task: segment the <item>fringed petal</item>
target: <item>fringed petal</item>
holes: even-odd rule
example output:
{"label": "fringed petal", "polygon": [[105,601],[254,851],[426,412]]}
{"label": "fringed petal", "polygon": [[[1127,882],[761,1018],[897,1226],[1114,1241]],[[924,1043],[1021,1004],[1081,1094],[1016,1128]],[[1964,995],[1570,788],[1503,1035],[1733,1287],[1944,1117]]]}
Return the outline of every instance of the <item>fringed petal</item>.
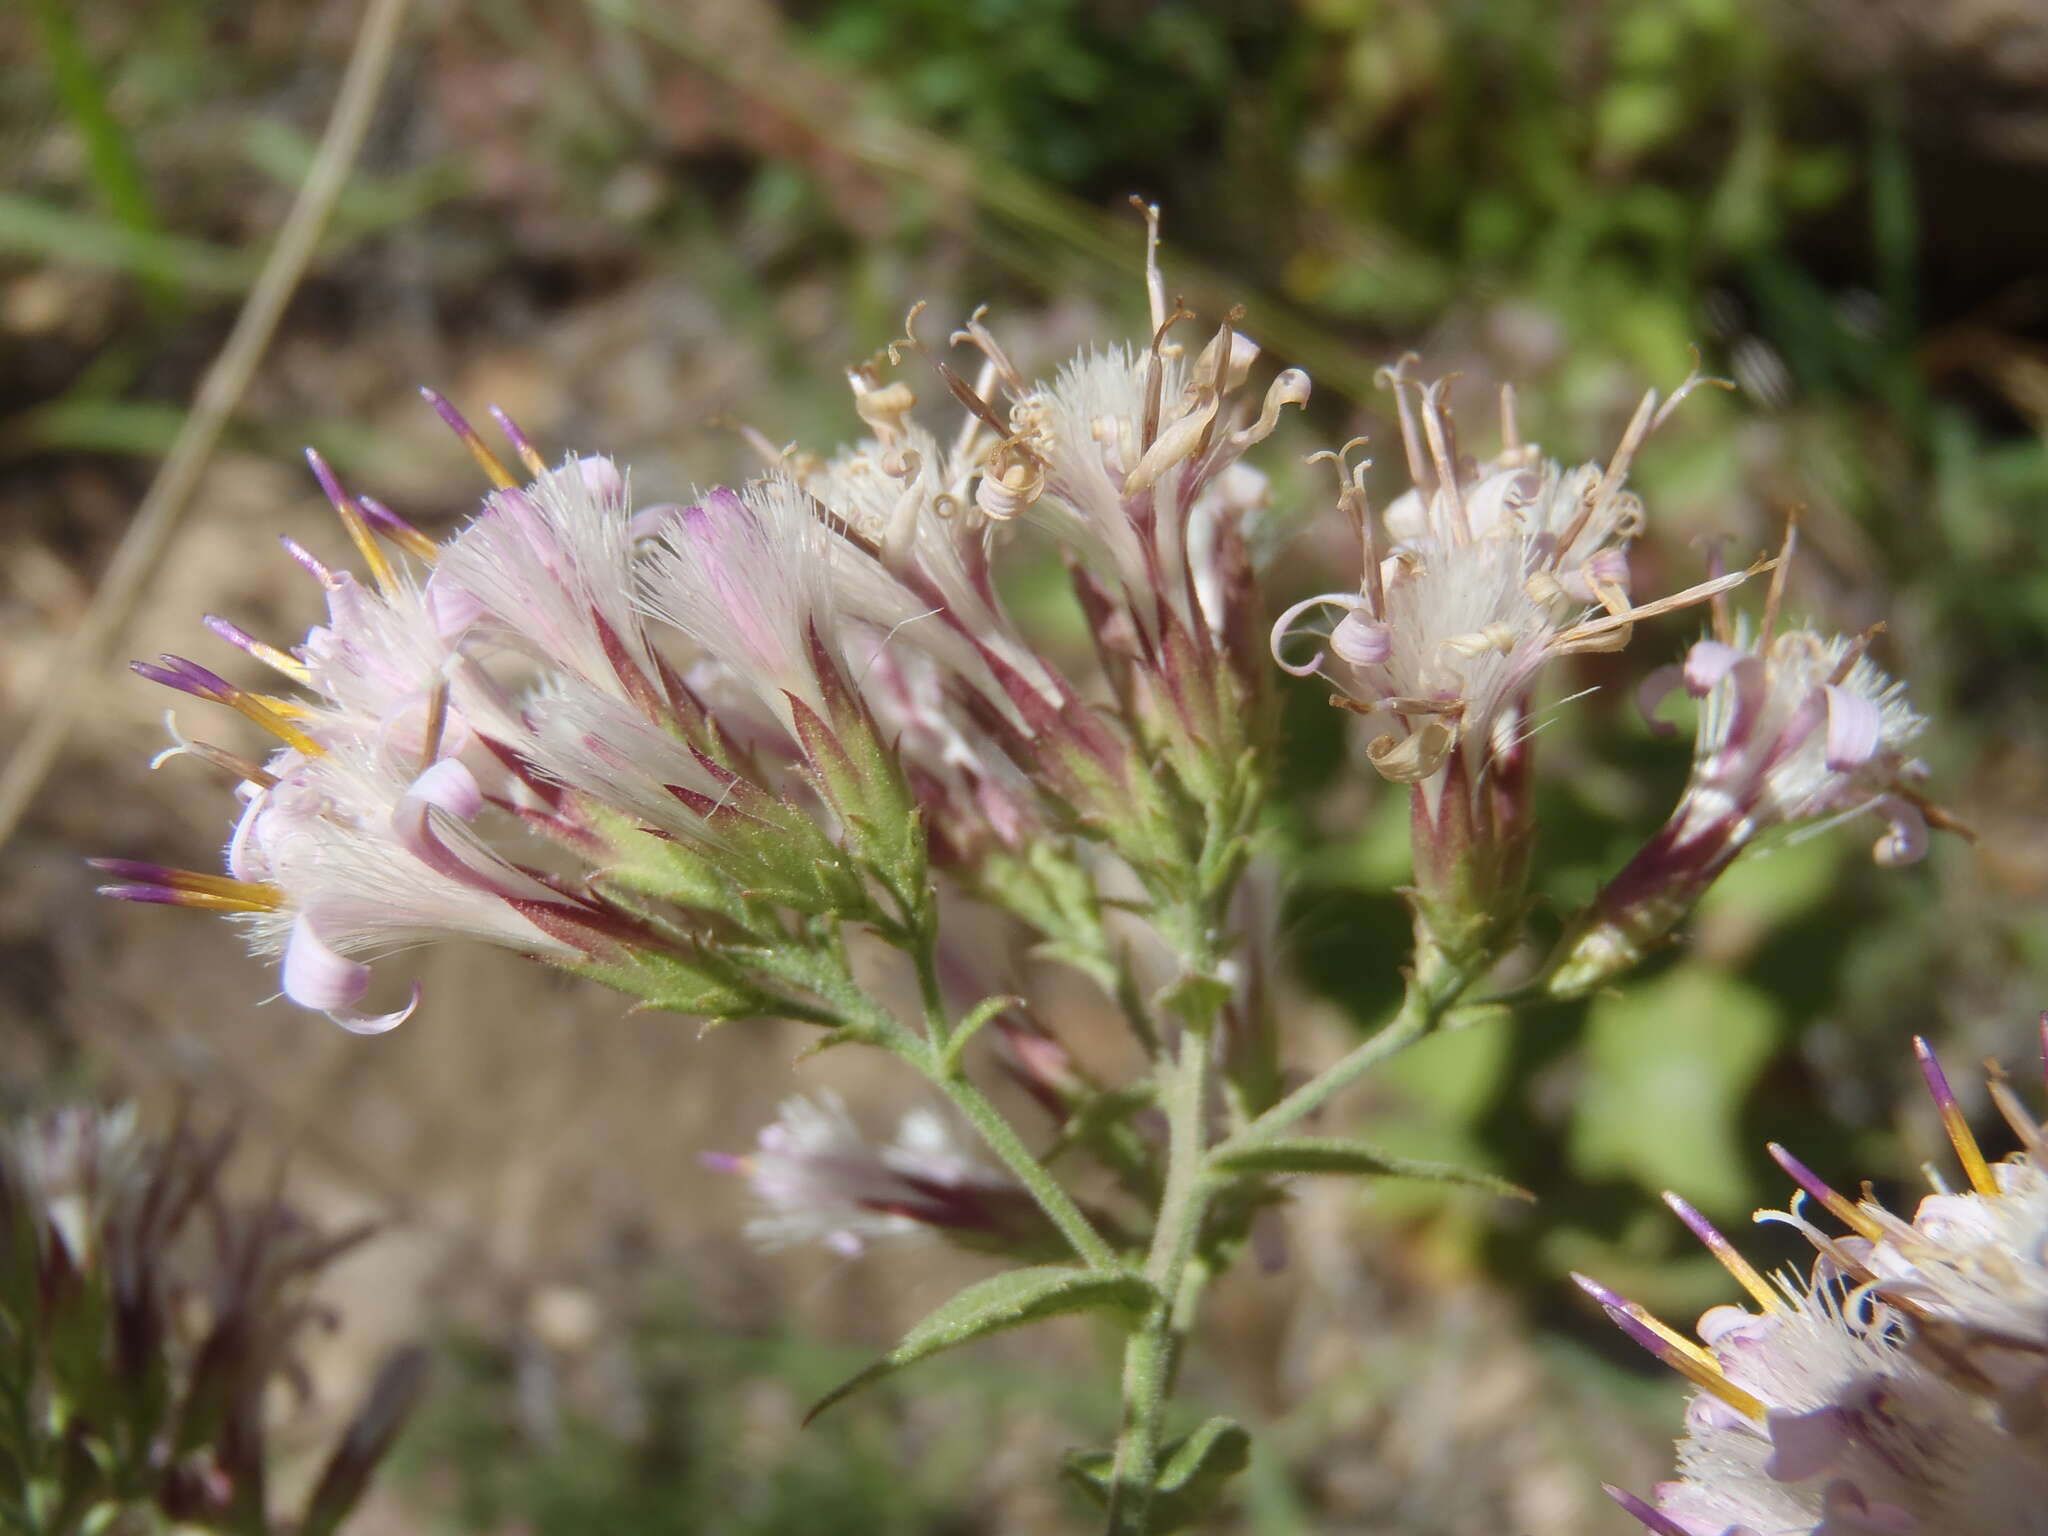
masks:
{"label": "fringed petal", "polygon": [[1882,718],[1880,709],[1873,699],[1839,685],[1830,685],[1825,688],[1827,716],[1826,764],[1834,772],[1850,772],[1867,764],[1879,750],[1882,740]]}

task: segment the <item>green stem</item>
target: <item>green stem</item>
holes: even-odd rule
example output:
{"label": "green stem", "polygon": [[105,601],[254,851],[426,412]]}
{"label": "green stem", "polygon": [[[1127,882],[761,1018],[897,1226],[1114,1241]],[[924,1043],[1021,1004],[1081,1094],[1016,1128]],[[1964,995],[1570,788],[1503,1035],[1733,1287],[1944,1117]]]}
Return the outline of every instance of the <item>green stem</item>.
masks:
{"label": "green stem", "polygon": [[913,1059],[971,1123],[1008,1169],[1021,1181],[1076,1253],[1092,1269],[1116,1268],[1118,1256],[1043,1163],[1032,1154],[1000,1111],[965,1078],[942,1071],[939,1051],[935,1049]]}
{"label": "green stem", "polygon": [[1145,1271],[1156,1292],[1151,1311],[1126,1345],[1123,1381],[1123,1416],[1112,1474],[1108,1530],[1111,1536],[1144,1536],[1157,1477],[1162,1425],[1183,1338],[1193,1319],[1200,1284],[1189,1286],[1192,1258],[1211,1190],[1203,1171],[1204,1133],[1214,1042],[1209,1029],[1184,1029],[1165,1099],[1169,1130],[1166,1183]]}
{"label": "green stem", "polygon": [[1432,1031],[1474,981],[1491,968],[1489,959],[1452,963],[1431,948],[1420,951],[1399,1010],[1388,1023],[1338,1061],[1219,1145],[1214,1152],[1238,1151],[1277,1136],[1316,1111],[1367,1072]]}

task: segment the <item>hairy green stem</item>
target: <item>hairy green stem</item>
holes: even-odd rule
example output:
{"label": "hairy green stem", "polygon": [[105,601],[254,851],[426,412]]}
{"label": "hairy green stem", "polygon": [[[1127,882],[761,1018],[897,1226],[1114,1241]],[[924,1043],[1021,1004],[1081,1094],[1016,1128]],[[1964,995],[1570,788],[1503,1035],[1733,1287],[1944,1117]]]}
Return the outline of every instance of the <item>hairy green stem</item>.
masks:
{"label": "hairy green stem", "polygon": [[958,1075],[945,1072],[940,1065],[940,1052],[934,1049],[918,1063],[1009,1169],[1021,1181],[1082,1261],[1095,1270],[1117,1267],[1117,1255],[1050,1171],[1025,1145],[1007,1119],[974,1085]]}
{"label": "hairy green stem", "polygon": [[1204,1135],[1214,1041],[1209,1029],[1184,1029],[1164,1100],[1169,1126],[1166,1184],[1144,1274],[1156,1292],[1150,1311],[1126,1346],[1123,1379],[1123,1415],[1112,1473],[1108,1523],[1109,1536],[1142,1536],[1149,1524],[1149,1510],[1157,1478],[1162,1425],[1183,1338],[1193,1319],[1200,1284],[1188,1285],[1195,1267],[1190,1265],[1210,1193],[1203,1169]]}

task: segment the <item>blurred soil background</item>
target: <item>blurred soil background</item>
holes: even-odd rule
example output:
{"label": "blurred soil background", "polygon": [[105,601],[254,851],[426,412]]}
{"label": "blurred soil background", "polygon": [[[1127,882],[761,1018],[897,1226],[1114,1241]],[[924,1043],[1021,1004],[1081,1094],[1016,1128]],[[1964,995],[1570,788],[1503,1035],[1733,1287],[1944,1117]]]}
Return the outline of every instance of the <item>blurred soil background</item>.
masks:
{"label": "blurred soil background", "polygon": [[[1942,1144],[1913,1078],[1906,1037],[1929,1033],[1980,1113],[1974,1061],[1993,1054],[2022,1070],[2048,989],[2048,8],[2023,0],[1491,0],[787,0],[418,0],[339,209],[176,539],[123,630],[120,655],[222,657],[197,622],[215,611],[282,643],[315,619],[318,595],[274,540],[346,553],[297,451],[315,443],[349,480],[438,532],[465,516],[483,487],[414,389],[431,382],[475,416],[499,403],[545,448],[617,454],[648,499],[748,471],[729,417],[822,448],[856,431],[841,370],[888,341],[918,297],[947,325],[982,302],[1027,369],[1143,323],[1134,191],[1165,205],[1171,285],[1211,314],[1240,301],[1272,360],[1317,377],[1304,451],[1369,431],[1397,488],[1376,367],[1413,347],[1484,424],[1497,380],[1519,384],[1525,427],[1567,462],[1607,455],[1641,390],[1678,382],[1692,345],[1739,389],[1696,397],[1638,461],[1651,519],[1639,590],[1694,580],[1711,532],[1746,560],[1805,510],[1792,605],[1844,630],[1886,619],[1878,656],[1912,683],[1940,796],[1978,831],[1903,874],[1873,871],[1863,824],[1744,865],[1649,976],[1620,995],[1434,1041],[1346,1106],[1375,1140],[1499,1168],[1543,1197],[1527,1211],[1427,1190],[1304,1188],[1284,1269],[1226,1284],[1187,1396],[1254,1426],[1261,1445],[1233,1529],[1445,1536],[1622,1532],[1595,1485],[1660,1476],[1681,1396],[1585,1313],[1562,1275],[1585,1267],[1683,1321],[1731,1289],[1654,1199],[1675,1186],[1728,1226],[1786,1193],[1760,1148],[1779,1138],[1832,1178],[1897,1190]],[[0,1108],[122,1096],[244,1123],[251,1180],[288,1155],[293,1196],[323,1219],[389,1222],[335,1277],[342,1324],[314,1361],[315,1413],[345,1414],[385,1342],[427,1337],[443,1360],[427,1407],[359,1530],[1062,1533],[1091,1527],[1048,1468],[1113,1427],[1109,1342],[1078,1327],[999,1341],[796,1431],[803,1403],[979,1269],[937,1249],[761,1255],[740,1240],[745,1193],[697,1157],[741,1148],[797,1085],[835,1085],[877,1130],[906,1107],[888,1064],[835,1055],[792,1069],[803,1038],[779,1023],[700,1032],[497,954],[420,955],[428,1007],[393,1035],[362,1041],[283,1006],[225,923],[94,900],[88,853],[208,866],[229,824],[228,797],[190,760],[149,773],[166,696],[113,664],[57,680],[84,704],[69,749],[0,859]],[[0,739],[17,740],[305,172],[363,12],[355,0],[26,0],[0,19]],[[1318,688],[1299,687],[1276,845],[1300,881],[1287,912],[1293,1059],[1326,1060],[1394,1000],[1405,807],[1352,759]],[[1541,888],[1555,913],[1586,897],[1671,805],[1687,756],[1636,721],[1625,684],[1688,643],[1693,620],[1644,627],[1624,662],[1590,657],[1573,689],[1607,683],[1546,731]],[[1354,579],[1321,479],[1282,467],[1275,599]],[[1092,1016],[1079,984],[1061,1026],[1084,1044]]]}

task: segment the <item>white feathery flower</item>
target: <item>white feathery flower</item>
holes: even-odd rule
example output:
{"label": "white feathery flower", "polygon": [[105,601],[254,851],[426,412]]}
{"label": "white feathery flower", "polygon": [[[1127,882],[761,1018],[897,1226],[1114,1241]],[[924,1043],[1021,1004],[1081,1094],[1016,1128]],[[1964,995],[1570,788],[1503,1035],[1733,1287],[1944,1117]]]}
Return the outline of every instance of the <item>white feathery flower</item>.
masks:
{"label": "white feathery flower", "polygon": [[[1619,1325],[1694,1382],[1676,1480],[1658,1487],[1654,1503],[1609,1489],[1647,1528],[1664,1536],[2038,1536],[2048,1527],[2048,1175],[2042,1170],[2043,1130],[2001,1080],[1993,1092],[2026,1149],[1997,1166],[1986,1162],[1926,1042],[1915,1041],[1924,1072],[1969,1181],[1964,1192],[1938,1187],[1906,1222],[1868,1196],[1853,1202],[1827,1186],[1781,1147],[1770,1149],[1803,1190],[1788,1211],[1759,1213],[1758,1220],[1787,1222],[1808,1235],[1820,1253],[1810,1278],[1762,1278],[1689,1206],[1669,1195],[1670,1203],[1753,1297],[1760,1311],[1718,1306],[1701,1318],[1696,1346],[1593,1282],[1581,1280]],[[1831,1236],[1809,1223],[1801,1208],[1808,1196],[1849,1228],[1850,1235]]]}
{"label": "white feathery flower", "polygon": [[464,764],[448,757],[407,782],[359,747],[345,747],[310,758],[284,753],[270,764],[275,782],[249,790],[225,860],[232,880],[278,893],[276,905],[246,915],[257,947],[282,954],[282,990],[293,1002],[326,1012],[355,1032],[380,1032],[403,1021],[419,998],[395,1015],[366,1016],[354,1011],[370,982],[369,966],[351,957],[385,954],[422,942],[463,936],[558,961],[575,961],[581,952],[521,914],[515,902],[548,909],[564,905],[559,893],[509,864],[467,825],[483,808],[483,793]]}
{"label": "white feathery flower", "polygon": [[805,490],[784,475],[772,475],[739,491],[720,488],[665,517],[650,553],[639,600],[643,612],[681,632],[701,652],[747,686],[787,729],[791,722],[788,694],[822,713],[825,707],[813,663],[812,638],[829,645],[836,629],[830,538]]}
{"label": "white feathery flower", "polygon": [[1894,865],[1915,861],[1926,851],[1927,822],[1909,786],[1925,777],[1926,767],[1905,752],[1927,724],[1906,702],[1904,685],[1888,676],[1865,655],[1869,637],[1825,636],[1803,628],[1772,634],[1739,622],[1725,639],[1707,638],[1692,646],[1681,673],[1687,691],[1702,699],[1693,775],[1674,819],[1676,836],[1685,843],[1712,836],[1742,846],[1772,828],[1875,810],[1890,826],[1873,851],[1879,863]]}
{"label": "white feathery flower", "polygon": [[1691,777],[1674,813],[1597,895],[1560,944],[1544,981],[1554,996],[1579,996],[1634,965],[1679,922],[1747,846],[1778,829],[1827,826],[1870,811],[1887,823],[1872,852],[1887,867],[1911,863],[1925,854],[1930,823],[1958,830],[1959,825],[1921,795],[1927,768],[1907,752],[1927,724],[1906,702],[1904,685],[1888,677],[1865,653],[1875,629],[1857,637],[1826,636],[1808,629],[1777,630],[1775,620],[1796,538],[1788,533],[1759,626],[1716,609],[1712,634],[1691,647],[1683,664],[1663,667],[1646,679],[1638,695],[1646,714],[1680,685],[1701,701]]}
{"label": "white feathery flower", "polygon": [[785,1099],[775,1121],[760,1131],[754,1152],[741,1156],[712,1154],[706,1160],[721,1171],[743,1173],[762,1208],[745,1229],[752,1239],[772,1249],[815,1241],[851,1258],[872,1242],[938,1228],[964,1241],[977,1234],[997,1239],[1013,1220],[1020,1202],[1028,1208],[1029,1196],[1009,1175],[988,1166],[960,1140],[950,1122],[927,1108],[906,1113],[893,1142],[879,1147],[862,1132],[837,1095],[828,1091]]}
{"label": "white feathery flower", "polygon": [[527,486],[497,489],[485,498],[484,510],[445,545],[427,586],[427,600],[443,630],[456,633],[478,627],[544,666],[568,670],[592,685],[630,694],[651,687],[660,673],[634,602],[638,581],[632,516],[625,477],[609,459],[587,456],[541,474]]}
{"label": "white feathery flower", "polygon": [[[1691,377],[1660,406],[1654,390],[1645,396],[1610,464],[1564,469],[1518,438],[1512,391],[1503,391],[1503,447],[1495,459],[1476,467],[1460,458],[1440,382],[1421,391],[1418,411],[1404,361],[1382,375],[1395,391],[1413,487],[1389,506],[1382,520],[1388,547],[1380,554],[1363,488],[1364,463],[1349,467],[1338,454],[1342,503],[1364,535],[1365,578],[1360,591],[1320,594],[1289,607],[1272,629],[1274,659],[1295,676],[1322,674],[1381,729],[1369,747],[1369,760],[1389,780],[1423,785],[1433,803],[1454,750],[1467,747],[1469,784],[1476,789],[1489,761],[1509,753],[1524,735],[1524,712],[1536,675],[1549,660],[1572,652],[1616,649],[1627,643],[1634,621],[1706,599],[1745,578],[1740,572],[1640,606],[1630,600],[1626,545],[1642,527],[1642,506],[1624,487],[1628,469],[1643,440],[1700,381]],[[1319,609],[1341,614],[1320,647],[1304,662],[1288,662],[1280,651],[1304,616]]]}

